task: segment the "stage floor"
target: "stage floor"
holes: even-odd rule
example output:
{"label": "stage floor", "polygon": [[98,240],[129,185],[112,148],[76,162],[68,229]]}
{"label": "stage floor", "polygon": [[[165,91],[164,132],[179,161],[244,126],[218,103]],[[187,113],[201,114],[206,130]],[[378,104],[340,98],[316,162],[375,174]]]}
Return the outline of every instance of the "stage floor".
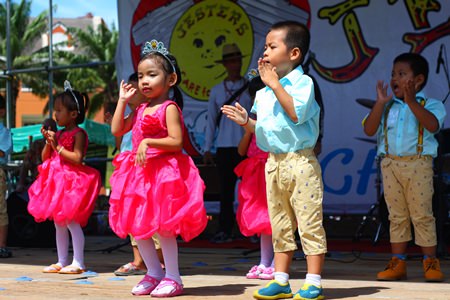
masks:
{"label": "stage floor", "polygon": [[[131,260],[131,249],[128,245],[108,253],[101,250],[121,243],[123,241],[111,236],[86,236],[85,263],[91,272],[79,275],[41,274],[42,268],[56,261],[56,249],[34,248],[12,248],[14,257],[0,260],[0,299],[136,299],[129,291],[143,276],[117,277],[112,273],[118,266]],[[343,252],[331,252],[327,258],[323,275],[323,283],[326,299],[450,299],[450,285],[447,281],[443,283],[425,283],[422,278],[423,274],[420,258],[413,258],[408,261],[408,280],[400,282],[381,282],[374,280],[377,272],[383,269],[389,257],[389,253],[378,253],[374,251],[361,253]],[[265,285],[267,281],[249,280],[244,277],[249,268],[258,261],[259,254],[257,250],[249,250],[240,246],[233,248],[226,245],[222,248],[198,247],[199,242],[191,245],[187,244],[180,246],[180,268],[185,289],[184,294],[177,299],[246,299],[252,299],[253,291]],[[295,292],[300,288],[305,274],[305,262],[299,254],[293,263],[290,283]],[[450,261],[441,259],[441,268],[450,276]],[[146,296],[141,298],[151,298]]]}

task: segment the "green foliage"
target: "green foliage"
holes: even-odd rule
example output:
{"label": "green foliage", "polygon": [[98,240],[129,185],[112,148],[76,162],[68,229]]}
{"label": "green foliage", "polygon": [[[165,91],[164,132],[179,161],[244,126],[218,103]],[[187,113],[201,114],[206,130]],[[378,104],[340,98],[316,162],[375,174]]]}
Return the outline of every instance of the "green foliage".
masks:
{"label": "green foliage", "polygon": [[[59,50],[56,46],[53,55],[53,66],[58,66],[96,62],[112,62],[95,68],[78,68],[57,70],[53,71],[53,88],[57,91],[62,91],[64,80],[68,79],[74,88],[82,92],[93,94],[88,116],[93,116],[103,105],[115,101],[118,93],[114,58],[118,41],[118,32],[113,24],[110,31],[103,22],[98,28],[89,27],[84,30],[73,28],[68,29],[78,50],[76,53]],[[21,0],[20,3],[11,2],[10,38],[12,65],[13,69],[35,68],[48,66],[48,47],[43,48],[34,53],[30,53],[33,46],[39,39],[43,33],[48,32],[48,11],[44,11],[34,18],[30,18],[31,8],[31,0]],[[13,82],[13,112],[15,112],[15,105],[19,87],[19,82],[32,89],[32,92],[42,98],[48,97],[49,89],[48,72],[31,72],[15,75]],[[0,55],[6,56],[6,3],[0,3]],[[7,65],[1,65],[5,69]],[[16,120],[13,115],[12,120]]]}
{"label": "green foliage", "polygon": [[[19,3],[11,2],[10,7],[10,42],[11,64],[14,69],[28,68],[31,66],[42,66],[46,63],[39,60],[28,54],[34,41],[38,39],[47,27],[47,21],[46,19],[47,11],[44,11],[31,21],[30,15],[31,9],[31,1],[23,0]],[[42,77],[42,74],[36,72],[34,75],[30,74],[19,74],[14,76],[12,82],[12,114],[11,119],[14,127],[15,119],[15,115],[16,99],[18,94],[20,80],[26,85],[29,78],[31,82],[36,82],[36,77]],[[7,36],[6,29],[7,12],[6,7],[6,3],[0,3],[0,55],[6,56],[6,40]],[[5,68],[6,64],[1,67]]]}
{"label": "green foliage", "polygon": [[[118,32],[113,25],[110,31],[103,22],[95,29],[90,26],[85,30],[77,28],[69,28],[68,31],[72,36],[76,47],[82,50],[83,54],[73,55],[66,54],[71,63],[96,62],[113,62],[118,42]],[[89,116],[92,116],[104,105],[111,102],[115,102],[118,94],[116,70],[114,63],[99,66],[94,69],[72,69],[68,71],[68,77],[78,90],[89,92],[94,94],[91,98],[91,105],[89,111]]]}

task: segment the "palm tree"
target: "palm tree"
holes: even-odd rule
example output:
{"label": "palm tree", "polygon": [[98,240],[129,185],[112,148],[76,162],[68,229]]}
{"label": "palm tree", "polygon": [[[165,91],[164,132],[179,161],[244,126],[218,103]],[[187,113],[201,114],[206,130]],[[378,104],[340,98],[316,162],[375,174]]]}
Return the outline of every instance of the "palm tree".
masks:
{"label": "palm tree", "polygon": [[[56,90],[62,90],[64,79],[69,79],[77,90],[92,93],[89,117],[93,116],[102,106],[115,102],[118,93],[115,67],[113,63],[118,40],[118,32],[113,23],[111,30],[102,22],[97,28],[89,27],[85,30],[77,28],[69,28],[69,33],[71,33],[76,47],[81,48],[82,55],[56,49],[53,53],[53,66],[79,64],[93,62],[112,62],[95,68],[65,69],[54,71],[53,86]],[[43,12],[34,18],[30,18],[31,6],[31,0],[21,0],[20,4],[12,3],[10,7],[11,24],[10,31],[12,69],[35,68],[48,66],[48,46],[30,54],[34,44],[48,29],[47,21],[48,11]],[[20,86],[20,81],[24,85],[31,88],[32,93],[44,98],[48,97],[48,78],[44,72],[32,72],[28,73],[22,73],[13,77],[12,114],[11,119],[14,127],[16,100]],[[6,6],[1,2],[0,7],[0,55],[6,55]]]}
{"label": "palm tree", "polygon": [[[31,10],[31,0],[21,0],[21,3],[11,3],[10,8],[10,44],[12,65],[13,69],[30,68],[30,63],[34,59],[25,53],[29,53],[34,41],[36,41],[47,28],[47,11],[42,12],[36,17],[32,19],[30,16]],[[21,79],[26,84],[26,78],[42,78],[42,73],[31,73],[26,75],[20,74],[12,77],[12,114],[11,118],[13,128],[15,124],[15,114],[16,100],[19,90]],[[6,14],[7,16],[5,4],[0,3],[0,55],[6,55]],[[38,62],[34,65],[44,65]]]}
{"label": "palm tree", "polygon": [[73,83],[77,90],[90,92],[93,93],[89,110],[89,117],[93,116],[102,106],[106,106],[116,101],[118,93],[117,78],[114,62],[114,58],[118,41],[118,32],[113,24],[111,30],[102,22],[97,28],[89,27],[85,30],[71,27],[68,31],[73,35],[73,39],[76,47],[81,49],[81,54],[77,54],[60,51],[57,52],[61,59],[66,60],[69,64],[93,62],[111,62],[97,67],[97,68],[70,69],[67,74],[67,78]]}

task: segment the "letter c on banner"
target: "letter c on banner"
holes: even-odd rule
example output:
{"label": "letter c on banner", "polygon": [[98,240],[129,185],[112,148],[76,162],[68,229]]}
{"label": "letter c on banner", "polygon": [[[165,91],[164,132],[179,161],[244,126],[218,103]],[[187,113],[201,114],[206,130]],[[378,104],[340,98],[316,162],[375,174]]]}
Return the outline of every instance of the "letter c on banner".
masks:
{"label": "letter c on banner", "polygon": [[[351,175],[344,175],[344,182],[343,186],[339,189],[334,189],[327,185],[325,179],[325,173],[327,170],[328,164],[335,158],[339,155],[344,155],[341,161],[343,165],[349,164],[352,159],[354,155],[352,149],[343,148],[341,149],[337,149],[331,152],[322,160],[321,165],[323,171],[324,191],[330,193],[341,195],[347,194],[350,191],[352,183],[352,179]],[[336,174],[342,174],[341,170],[333,168],[332,171]]]}

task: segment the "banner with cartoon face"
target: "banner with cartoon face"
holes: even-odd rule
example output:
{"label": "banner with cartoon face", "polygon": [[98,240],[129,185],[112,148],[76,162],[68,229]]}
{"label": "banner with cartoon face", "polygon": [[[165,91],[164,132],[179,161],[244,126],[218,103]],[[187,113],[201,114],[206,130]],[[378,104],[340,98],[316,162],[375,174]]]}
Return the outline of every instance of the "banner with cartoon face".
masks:
{"label": "banner with cartoon face", "polygon": [[[322,166],[324,185],[324,210],[329,213],[364,213],[376,199],[375,181],[377,170],[375,160],[376,147],[375,140],[364,135],[361,123],[376,95],[375,86],[378,79],[389,83],[393,59],[399,54],[405,52],[419,53],[428,59],[430,70],[428,82],[424,90],[428,97],[443,100],[449,91],[443,63],[447,63],[447,54],[450,44],[450,1],[436,0],[403,1],[393,0],[341,0],[319,1],[295,0],[238,0],[169,0],[163,1],[130,0],[118,2],[120,41],[116,57],[118,79],[125,79],[134,71],[139,59],[142,44],[152,39],[162,41],[177,59],[182,72],[180,87],[184,94],[185,104],[183,111],[187,131],[185,137],[185,150],[193,156],[202,155],[208,97],[211,88],[225,78],[225,70],[221,62],[223,44],[237,43],[243,56],[242,76],[255,67],[257,60],[263,53],[266,34],[271,24],[284,20],[295,20],[309,25],[312,35],[310,50],[305,67],[316,80],[321,91],[325,108],[324,134],[322,152],[319,157]],[[450,124],[447,115],[446,128]],[[445,107],[450,111],[448,100]]]}

